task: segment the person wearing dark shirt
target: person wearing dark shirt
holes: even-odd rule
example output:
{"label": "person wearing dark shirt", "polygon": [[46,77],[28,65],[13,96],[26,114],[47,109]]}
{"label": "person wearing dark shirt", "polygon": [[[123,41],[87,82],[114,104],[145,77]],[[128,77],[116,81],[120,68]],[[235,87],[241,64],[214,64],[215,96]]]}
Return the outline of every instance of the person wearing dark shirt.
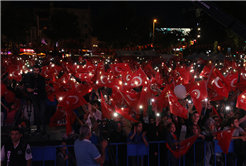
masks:
{"label": "person wearing dark shirt", "polygon": [[16,126],[14,126],[11,130],[11,141],[8,142],[4,145],[3,146],[1,150],[1,165],[4,166],[31,166],[32,162],[32,155],[30,145],[25,142],[22,139],[21,141],[22,133],[22,132],[20,128]]}
{"label": "person wearing dark shirt", "polygon": [[46,135],[46,113],[45,115],[46,108],[47,96],[45,88],[46,84],[45,83],[45,79],[39,74],[40,72],[40,66],[36,65],[34,65],[34,71],[33,69],[34,76],[31,77],[29,85],[27,85],[27,91],[28,91],[34,105],[34,110],[35,118],[37,126],[37,130],[32,134],[36,135],[41,133],[41,122],[42,124],[42,135]]}
{"label": "person wearing dark shirt", "polygon": [[126,136],[125,136],[123,131],[121,122],[116,122],[118,123],[118,127],[117,130],[112,131],[110,134],[110,139],[111,143],[119,143],[126,142]]}

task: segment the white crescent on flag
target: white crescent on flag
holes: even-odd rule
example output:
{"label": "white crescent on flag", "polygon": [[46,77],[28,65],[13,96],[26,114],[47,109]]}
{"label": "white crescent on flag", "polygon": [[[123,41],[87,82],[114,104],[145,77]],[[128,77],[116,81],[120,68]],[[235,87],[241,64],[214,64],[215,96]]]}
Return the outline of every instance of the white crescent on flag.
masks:
{"label": "white crescent on flag", "polygon": [[219,88],[223,88],[218,85],[218,81],[220,80],[222,80],[218,77],[217,76],[214,82],[215,86]]}
{"label": "white crescent on flag", "polygon": [[72,95],[67,97],[70,98],[75,98],[75,102],[73,103],[69,103],[67,100],[66,103],[69,104],[76,104],[79,100],[78,96]]}

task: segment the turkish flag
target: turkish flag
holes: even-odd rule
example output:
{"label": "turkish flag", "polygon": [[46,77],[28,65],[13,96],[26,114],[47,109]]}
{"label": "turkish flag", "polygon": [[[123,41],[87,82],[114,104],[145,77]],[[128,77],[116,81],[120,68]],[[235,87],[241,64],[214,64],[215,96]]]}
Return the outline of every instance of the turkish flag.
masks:
{"label": "turkish flag", "polygon": [[228,92],[226,84],[226,80],[219,70],[216,68],[214,68],[211,75],[210,79],[207,81],[209,81],[208,86],[208,88],[213,89],[221,96],[228,97],[229,92]]}
{"label": "turkish flag", "polygon": [[228,61],[225,57],[224,62],[224,67],[226,67],[227,68],[232,66],[232,62]]}
{"label": "turkish flag", "polygon": [[214,107],[213,106],[212,112],[212,116],[215,115],[217,115],[219,118],[221,123],[222,121],[222,120],[220,116]]}
{"label": "turkish flag", "polygon": [[223,131],[216,132],[218,143],[218,144],[223,152],[223,153],[227,154],[228,152],[228,151],[230,144],[233,133],[235,129],[236,128],[231,128],[233,129],[230,129]]}
{"label": "turkish flag", "polygon": [[70,109],[66,108],[66,135],[69,135],[72,131],[72,125],[76,119],[77,117],[77,116],[73,110],[74,109]]}
{"label": "turkish flag", "polygon": [[86,64],[86,68],[88,71],[89,72],[94,73],[95,71],[95,67],[91,62],[86,59],[85,58]]}
{"label": "turkish flag", "polygon": [[8,89],[7,88],[5,84],[1,82],[1,97],[6,93],[4,92]]}
{"label": "turkish flag", "polygon": [[246,82],[246,65],[244,66],[243,67],[240,72],[240,82]]}
{"label": "turkish flag", "polygon": [[121,91],[121,94],[124,96],[122,96],[126,102],[129,107],[135,107],[137,106],[137,102],[140,96],[138,92],[134,91],[129,91],[131,92],[127,91]]}
{"label": "turkish flag", "polygon": [[211,67],[205,66],[204,67],[199,76],[201,76],[207,78],[208,78],[211,70]]}
{"label": "turkish flag", "polygon": [[235,91],[236,90],[236,86],[238,79],[238,72],[235,72],[231,71],[226,77],[226,82],[227,80],[226,85],[227,83],[227,89],[230,91]]}
{"label": "turkish flag", "polygon": [[43,66],[41,70],[41,71],[40,75],[46,79],[50,78],[50,80],[53,76],[51,70],[50,71],[48,66]]}
{"label": "turkish flag", "polygon": [[84,96],[92,91],[93,88],[89,85],[85,84],[75,84],[75,87],[77,94],[81,95],[79,96]]}
{"label": "turkish flag", "polygon": [[168,99],[170,108],[170,112],[175,115],[182,118],[187,119],[188,110],[186,109],[179,103],[178,99],[172,90],[168,90]]}
{"label": "turkish flag", "polygon": [[14,79],[15,80],[18,82],[22,79],[22,76],[20,72],[20,67],[17,65],[12,65],[9,67],[8,74],[9,72],[8,79],[10,80]]}
{"label": "turkish flag", "polygon": [[198,137],[200,135],[196,134],[198,135],[195,135],[184,140],[180,142],[181,144],[179,148],[175,150],[175,151],[171,149],[168,143],[166,143],[166,147],[172,152],[174,156],[178,159],[182,156],[187,153],[190,148],[194,143]]}
{"label": "turkish flag", "polygon": [[12,101],[15,97],[15,93],[11,91],[6,88],[4,95],[4,97],[7,103],[11,103]]}
{"label": "turkish flag", "polygon": [[49,69],[52,74],[52,75],[57,76],[58,76],[62,69],[60,66],[54,64],[50,64],[49,67]]}
{"label": "turkish flag", "polygon": [[105,102],[104,97],[101,91],[101,104],[102,116],[103,118],[112,119],[113,118],[113,114],[114,112],[112,108]]}
{"label": "turkish flag", "polygon": [[54,102],[55,90],[56,89],[52,87],[48,85],[48,86],[45,87],[47,95],[47,98],[52,102]]}
{"label": "turkish flag", "polygon": [[84,98],[77,93],[76,90],[72,89],[70,89],[70,90],[62,92],[57,93],[57,95],[56,95],[58,102],[59,100],[58,106],[62,106],[70,109],[75,109],[79,107],[85,105],[83,104],[87,104],[87,103]]}
{"label": "turkish flag", "polygon": [[148,83],[149,81],[148,77],[147,76],[141,68],[140,68],[132,75],[129,85],[128,83],[125,87],[124,86],[125,90],[129,90],[137,87],[143,86],[143,85]]}
{"label": "turkish flag", "polygon": [[237,63],[233,60],[232,63],[232,67],[233,71],[235,68],[237,70],[239,68]]}
{"label": "turkish flag", "polygon": [[121,109],[116,109],[114,110],[125,118],[129,120],[135,122],[139,122],[131,116],[128,112],[129,112],[129,108],[123,108],[123,110]]}
{"label": "turkish flag", "polygon": [[110,66],[116,74],[121,74],[123,70],[124,71],[130,71],[131,70],[130,66],[126,63],[118,63],[116,64],[111,64]]}
{"label": "turkish flag", "polygon": [[207,90],[206,85],[206,81],[202,80],[204,81],[199,81],[192,83],[192,84],[189,90],[190,95],[195,106],[198,113],[201,115],[202,107],[202,103],[201,105],[202,100],[206,99],[207,98],[208,98]]}
{"label": "turkish flag", "polygon": [[94,77],[94,74],[90,73],[76,73],[74,76],[77,78],[79,78],[81,82],[85,82],[90,83],[92,78]]}
{"label": "turkish flag", "polygon": [[146,75],[150,77],[156,74],[156,72],[149,63],[143,68],[143,69],[146,74]]}
{"label": "turkish flag", "polygon": [[236,84],[237,89],[239,89],[241,91],[245,91],[246,89],[246,81],[244,82],[240,82]]}
{"label": "turkish flag", "polygon": [[99,86],[106,87],[110,87],[111,89],[111,84],[116,77],[114,74],[110,74],[105,72],[101,72],[101,70],[97,75],[96,84]]}
{"label": "turkish flag", "polygon": [[148,108],[148,99],[152,98],[151,97],[150,87],[148,83],[146,86],[145,84],[142,88],[142,92],[141,90],[140,96],[138,102],[139,109],[141,105],[142,106],[143,112],[143,114],[144,116]]}
{"label": "turkish flag", "polygon": [[35,61],[30,59],[29,60],[30,67],[31,65],[33,67],[35,65]]}
{"label": "turkish flag", "polygon": [[236,107],[239,108],[246,110],[246,91],[243,92],[238,96],[237,101]]}
{"label": "turkish flag", "polygon": [[66,124],[57,124],[57,121],[61,121],[64,120],[65,116],[66,118],[66,108],[64,107],[58,107],[58,108],[54,114],[50,119],[50,127],[57,126],[61,126]]}
{"label": "turkish flag", "polygon": [[58,83],[59,85],[63,85],[63,86],[67,84],[69,79],[69,77],[67,73],[64,73],[64,74],[54,82]]}
{"label": "turkish flag", "polygon": [[210,101],[214,101],[223,100],[224,98],[224,97],[219,95],[214,89],[208,89],[208,97]]}
{"label": "turkish flag", "polygon": [[[157,71],[155,77],[156,82],[160,85],[162,85],[164,83],[164,79],[163,76],[160,73],[159,71]],[[166,80],[165,80],[166,81]],[[166,82],[165,83],[166,83]]]}
{"label": "turkish flag", "polygon": [[161,92],[161,93],[157,99],[156,104],[157,102],[157,108],[159,112],[162,112],[163,108],[169,107],[167,106],[169,105],[168,98],[168,90],[171,89],[173,90],[174,88],[174,84],[170,84],[166,86]]}

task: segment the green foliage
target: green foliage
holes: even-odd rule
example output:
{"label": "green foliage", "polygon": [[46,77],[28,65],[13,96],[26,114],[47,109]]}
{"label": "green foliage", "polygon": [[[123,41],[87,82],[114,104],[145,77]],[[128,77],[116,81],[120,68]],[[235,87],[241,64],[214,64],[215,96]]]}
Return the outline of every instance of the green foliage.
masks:
{"label": "green foliage", "polygon": [[218,51],[217,47],[218,49],[218,41],[216,41],[214,42],[214,46],[213,51],[214,49],[213,53],[216,54],[217,54],[217,49]]}
{"label": "green foliage", "polygon": [[235,48],[236,48],[236,49],[241,47],[242,48],[245,44],[244,40],[236,34],[230,30],[227,29],[226,31],[227,35],[227,40],[229,41],[230,45],[230,47]]}
{"label": "green foliage", "polygon": [[64,40],[69,39],[79,39],[80,37],[80,30],[78,27],[79,23],[78,20],[78,16],[73,13],[69,13],[65,10],[55,10],[51,15],[49,25],[50,23],[50,27],[44,30],[44,34],[50,39],[55,42]]}

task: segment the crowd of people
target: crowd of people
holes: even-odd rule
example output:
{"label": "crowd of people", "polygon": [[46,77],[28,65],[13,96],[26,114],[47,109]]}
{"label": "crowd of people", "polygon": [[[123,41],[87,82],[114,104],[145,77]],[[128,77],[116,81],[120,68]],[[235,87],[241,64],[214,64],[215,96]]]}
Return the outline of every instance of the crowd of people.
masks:
{"label": "crowd of people", "polygon": [[[184,108],[188,110],[187,119],[179,117],[170,110],[170,105],[158,111],[157,104],[149,99],[145,101],[149,107],[145,111],[141,109],[129,112],[129,114],[133,119],[128,118],[119,113],[115,116],[112,116],[112,121],[106,121],[102,106],[104,100],[108,105],[112,106],[113,88],[103,86],[98,88],[94,88],[89,92],[83,96],[87,103],[81,105],[72,111],[76,114],[75,120],[71,125],[73,130],[78,136],[74,137],[74,145],[75,157],[77,165],[82,165],[87,162],[90,165],[103,164],[105,160],[105,149],[108,144],[104,141],[101,145],[99,152],[96,147],[90,144],[91,135],[99,139],[103,136],[101,125],[107,123],[108,126],[112,127],[112,130],[106,129],[108,139],[112,143],[142,143],[146,146],[149,146],[150,165],[156,165],[158,153],[158,148],[156,144],[149,144],[148,141],[166,141],[170,148],[174,151],[179,148],[180,142],[195,135],[199,135],[197,139],[206,141],[206,158],[204,158],[204,146],[202,141],[195,144],[195,151],[198,152],[195,156],[196,165],[203,165],[204,161],[209,165],[214,165],[214,157],[216,157],[217,164],[223,164],[223,153],[218,153],[214,154],[214,145],[213,140],[217,139],[215,132],[232,128],[235,128],[232,139],[238,140],[236,148],[244,151],[244,142],[246,139],[246,117],[245,110],[236,107],[237,99],[236,97],[240,94],[240,90],[231,91],[229,97],[222,100],[212,101],[202,101],[202,112],[197,111],[189,95],[183,99],[177,100]],[[10,90],[15,93],[15,97],[21,100],[21,105],[17,102],[6,103],[6,98],[2,97],[2,116],[5,115],[1,125],[11,126],[20,125],[23,118],[23,111],[18,108],[28,103],[21,99],[25,97],[33,103],[37,130],[32,134],[36,135],[40,133],[43,137],[46,133],[46,126],[49,122],[55,111],[51,114],[47,112],[47,96],[45,87],[47,87],[47,80],[40,75],[40,67],[36,65],[33,68],[33,75],[27,80],[23,80],[19,82],[2,77],[2,83]],[[161,161],[164,165],[169,163],[173,166],[178,165],[178,159],[171,153],[169,158],[167,154],[167,149],[165,145],[161,145],[161,155],[165,156],[165,159]],[[237,155],[238,165],[242,165],[244,161],[244,156],[240,154],[229,153],[227,160],[230,166],[234,164],[235,155]],[[61,148],[58,155],[59,161],[64,161],[69,158],[74,165],[74,159],[71,154],[65,155],[65,149]],[[193,165],[194,148],[192,146],[186,155],[186,165]],[[158,97],[164,88],[163,86],[154,86],[156,93],[151,96]],[[58,104],[59,100],[55,98],[56,106],[56,110],[68,109]],[[120,108],[127,108],[129,103],[124,102],[116,104]],[[140,166],[146,164],[144,156],[140,156],[139,161]],[[131,90],[138,93],[142,92],[144,88],[136,87]],[[136,165],[137,158],[132,157],[130,161],[132,165]],[[120,161],[123,166],[126,161],[123,153]],[[86,147],[91,150],[89,154],[88,151],[81,151],[82,147]],[[126,153],[126,149],[122,148],[121,152]],[[164,78],[168,79],[168,75],[163,74]],[[218,112],[215,114],[213,108]],[[18,110],[21,113],[17,115]],[[66,117],[62,118],[67,120]]]}

